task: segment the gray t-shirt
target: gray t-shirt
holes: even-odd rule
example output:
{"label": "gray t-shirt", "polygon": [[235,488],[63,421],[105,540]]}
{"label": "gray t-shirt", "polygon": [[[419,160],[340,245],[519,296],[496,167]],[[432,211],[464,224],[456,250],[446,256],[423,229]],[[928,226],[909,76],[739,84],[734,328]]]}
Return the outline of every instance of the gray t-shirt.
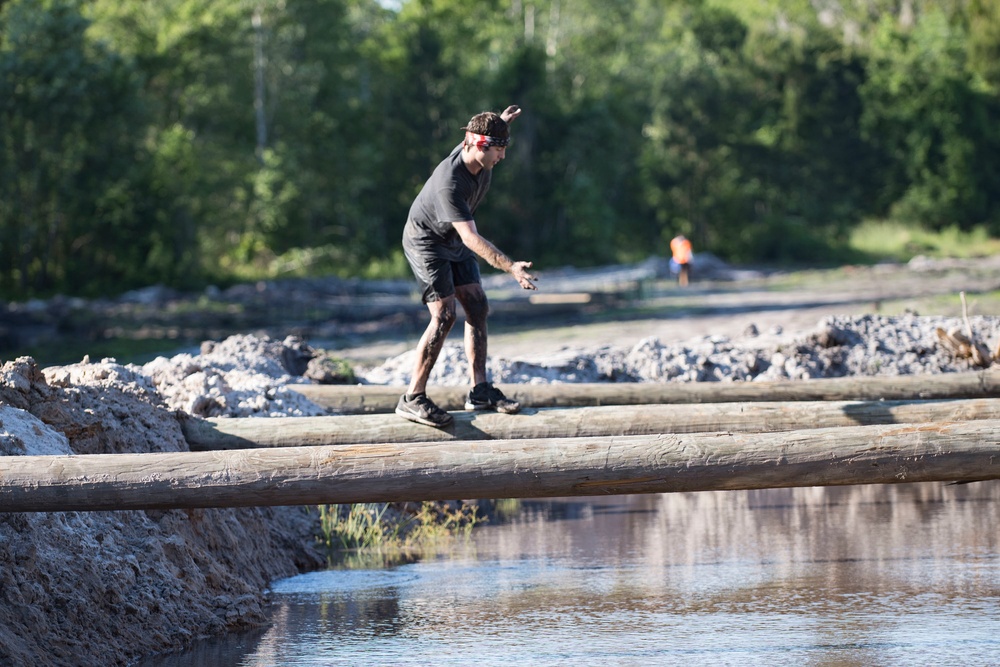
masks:
{"label": "gray t-shirt", "polygon": [[462,160],[462,145],[459,145],[436,167],[411,206],[403,236],[404,243],[415,249],[431,253],[451,261],[463,261],[473,253],[463,244],[453,222],[474,220],[474,213],[488,191],[491,183],[491,171],[483,169],[477,176],[471,173]]}

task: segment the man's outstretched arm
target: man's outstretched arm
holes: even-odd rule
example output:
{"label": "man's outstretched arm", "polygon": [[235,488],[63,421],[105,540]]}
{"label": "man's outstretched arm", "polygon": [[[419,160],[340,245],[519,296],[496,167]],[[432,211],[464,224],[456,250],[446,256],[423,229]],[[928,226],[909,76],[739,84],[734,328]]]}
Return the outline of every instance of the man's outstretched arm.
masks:
{"label": "man's outstretched arm", "polygon": [[508,273],[516,280],[523,289],[536,290],[537,288],[533,282],[538,279],[527,271],[533,263],[522,261],[513,261],[488,240],[479,234],[474,221],[453,222],[464,244],[493,267]]}

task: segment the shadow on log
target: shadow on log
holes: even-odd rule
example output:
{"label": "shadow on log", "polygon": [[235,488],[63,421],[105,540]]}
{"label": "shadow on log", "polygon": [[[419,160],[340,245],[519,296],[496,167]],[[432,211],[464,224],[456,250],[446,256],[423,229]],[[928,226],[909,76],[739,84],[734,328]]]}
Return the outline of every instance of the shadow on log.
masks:
{"label": "shadow on log", "polygon": [[769,433],[706,433],[578,438],[436,442],[258,449],[206,452],[0,457],[0,512],[156,509],[409,501],[481,498],[528,498],[935,481],[949,482],[1000,479],[1000,420],[842,427]]}
{"label": "shadow on log", "polygon": [[[668,404],[772,401],[816,401],[981,398],[1000,397],[1000,371],[987,371],[906,376],[850,377],[764,382],[644,383],[568,383],[537,385],[520,384],[498,385],[509,396],[527,406],[537,408],[615,405]],[[406,387],[379,385],[292,385],[291,388],[333,413],[344,414],[383,413],[392,412]],[[463,409],[468,387],[430,387],[428,393],[439,406],[448,411]]]}
{"label": "shadow on log", "polygon": [[990,419],[1000,419],[1000,399],[973,399],[969,400],[911,401],[732,403],[589,407],[569,409],[525,409],[520,414],[508,415],[489,412],[455,412],[452,427],[440,429],[409,422],[393,414],[349,415],[319,417],[183,419],[182,426],[190,448],[195,451],[273,447],[311,446],[398,442],[579,437],[720,431],[761,432],[843,426]]}

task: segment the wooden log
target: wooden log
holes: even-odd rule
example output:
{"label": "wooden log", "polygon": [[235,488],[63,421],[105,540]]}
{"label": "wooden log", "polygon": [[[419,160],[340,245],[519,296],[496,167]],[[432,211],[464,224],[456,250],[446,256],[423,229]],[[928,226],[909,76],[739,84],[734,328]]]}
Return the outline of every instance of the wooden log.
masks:
{"label": "wooden log", "polygon": [[191,449],[196,451],[266,447],[317,446],[368,443],[609,436],[720,431],[763,432],[841,426],[989,419],[1000,419],[1000,399],[970,399],[972,400],[841,402],[783,402],[610,406],[575,408],[526,409],[516,416],[487,412],[456,412],[452,428],[438,429],[410,422],[393,415],[348,415],[317,417],[183,419],[182,426]]}
{"label": "wooden log", "polygon": [[983,421],[843,427],[760,434],[708,433],[551,439],[467,441],[259,449],[208,452],[0,457],[0,512],[155,509],[437,500],[441,499],[550,497],[906,482],[987,480],[1000,478],[1000,421]]}
{"label": "wooden log", "polygon": [[[509,396],[527,406],[538,408],[616,405],[738,402],[745,401],[811,401],[976,398],[1000,397],[1000,371],[948,373],[930,375],[853,377],[763,382],[638,383],[568,383],[535,385],[521,384],[497,385]],[[405,387],[382,385],[292,385],[293,389],[319,405],[337,414],[382,413],[393,411]],[[431,387],[428,393],[439,406],[449,411],[463,409],[468,387]]]}

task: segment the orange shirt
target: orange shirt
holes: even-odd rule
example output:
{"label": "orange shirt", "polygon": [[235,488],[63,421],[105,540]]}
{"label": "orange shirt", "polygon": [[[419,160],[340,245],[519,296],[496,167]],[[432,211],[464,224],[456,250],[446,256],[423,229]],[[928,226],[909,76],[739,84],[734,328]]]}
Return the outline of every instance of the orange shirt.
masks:
{"label": "orange shirt", "polygon": [[681,237],[676,237],[671,241],[670,246],[673,256],[674,261],[678,264],[686,264],[690,263],[692,255],[692,247],[691,243],[688,239]]}

